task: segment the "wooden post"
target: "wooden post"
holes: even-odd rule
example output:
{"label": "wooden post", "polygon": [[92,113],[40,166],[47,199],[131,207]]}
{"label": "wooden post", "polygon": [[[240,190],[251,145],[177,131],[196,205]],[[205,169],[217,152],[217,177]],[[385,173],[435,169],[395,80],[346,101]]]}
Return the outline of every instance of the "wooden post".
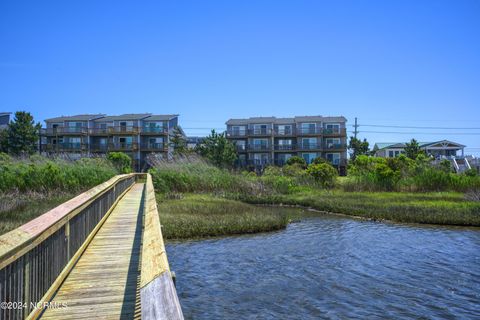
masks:
{"label": "wooden post", "polygon": [[25,256],[24,262],[25,260],[24,271],[24,293],[23,302],[25,303],[24,312],[24,318],[26,318],[30,312],[30,304],[31,300],[30,293],[30,269],[31,253],[30,253]]}
{"label": "wooden post", "polygon": [[69,261],[71,257],[70,248],[70,220],[68,220],[65,224],[65,244],[67,248],[67,261]]}

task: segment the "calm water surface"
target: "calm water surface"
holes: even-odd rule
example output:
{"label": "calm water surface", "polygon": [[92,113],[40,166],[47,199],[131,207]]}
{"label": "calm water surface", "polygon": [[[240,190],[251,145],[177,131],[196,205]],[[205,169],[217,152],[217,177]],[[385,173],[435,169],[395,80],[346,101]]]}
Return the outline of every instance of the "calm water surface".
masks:
{"label": "calm water surface", "polygon": [[313,218],[306,218],[300,222],[292,224],[284,231],[247,236],[228,237],[208,240],[171,243],[166,246],[171,267],[177,274],[177,289],[186,319],[413,319],[480,319],[480,229],[474,229],[386,224],[333,216],[322,216]]}

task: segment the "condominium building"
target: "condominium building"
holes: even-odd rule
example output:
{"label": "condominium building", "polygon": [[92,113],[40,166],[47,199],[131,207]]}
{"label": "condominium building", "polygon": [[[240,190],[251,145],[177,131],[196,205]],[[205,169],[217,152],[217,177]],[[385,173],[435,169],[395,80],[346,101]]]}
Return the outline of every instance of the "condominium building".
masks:
{"label": "condominium building", "polygon": [[297,116],[292,118],[259,117],[244,119],[231,119],[226,122],[227,128],[227,138],[235,143],[238,154],[238,165],[260,167],[273,164],[282,166],[291,156],[301,156],[310,164],[315,158],[322,157],[338,168],[341,174],[345,173],[347,153],[346,130],[346,118],[342,116],[335,117],[313,116]]}
{"label": "condominium building", "polygon": [[155,115],[147,113],[145,114],[125,114],[117,116],[108,116],[104,114],[90,114],[71,116],[64,116],[45,120],[46,128],[42,129],[41,146],[41,152],[50,153],[63,153],[75,158],[96,154],[101,154],[112,151],[123,151],[132,157],[134,168],[138,171],[144,168],[147,155],[154,153],[166,158],[171,150],[169,141],[173,128],[178,126],[178,115]]}
{"label": "condominium building", "polygon": [[9,112],[0,112],[0,130],[5,129],[7,128],[10,121],[10,117],[11,113]]}

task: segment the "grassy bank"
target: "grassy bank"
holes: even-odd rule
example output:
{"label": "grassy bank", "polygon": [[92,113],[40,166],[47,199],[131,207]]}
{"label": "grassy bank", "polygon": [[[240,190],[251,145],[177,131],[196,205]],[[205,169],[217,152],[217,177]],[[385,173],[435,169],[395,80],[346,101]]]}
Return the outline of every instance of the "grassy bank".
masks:
{"label": "grassy bank", "polygon": [[[392,191],[388,192],[360,191],[352,187],[357,178],[337,178],[334,189],[326,189],[308,177],[305,170],[293,167],[273,168],[266,171],[262,177],[251,173],[241,173],[219,169],[199,160],[185,163],[163,163],[152,171],[155,187],[159,193],[166,194],[173,192],[178,193],[208,192],[217,196],[251,204],[296,205],[314,208],[318,210],[357,216],[379,220],[388,220],[400,222],[474,226],[480,226],[480,201],[466,200],[475,198],[466,196],[464,192],[445,191],[439,192],[422,192]],[[445,173],[442,177],[453,177],[450,181],[460,180],[468,183],[458,190],[471,190],[478,196],[479,192],[475,187],[479,177],[457,176]],[[183,212],[189,212],[182,223],[187,226],[189,218],[195,219],[194,225],[203,219],[193,213],[203,211],[202,205],[196,207],[191,203],[197,201],[188,197],[182,201],[190,202],[190,207]],[[214,210],[222,202],[211,202],[209,210]],[[224,223],[238,223],[236,214]],[[429,190],[427,188],[419,188],[422,184],[418,181],[413,189]],[[452,188],[446,183],[440,190]],[[430,180],[422,176],[425,181]],[[372,187],[377,185],[372,182]],[[229,229],[223,226],[223,230]]]}
{"label": "grassy bank", "polygon": [[37,155],[29,157],[16,158],[0,153],[0,234],[10,231],[53,208],[80,193],[101,183],[119,173],[110,161],[100,158],[90,159],[86,158],[75,161],[70,161],[57,158],[47,158]]}
{"label": "grassy bank", "polygon": [[15,194],[0,194],[0,235],[4,234],[39,216],[75,196],[75,194],[68,193],[46,194],[33,193],[25,194],[13,193]]}
{"label": "grassy bank", "polygon": [[162,230],[164,237],[168,239],[191,238],[250,233],[271,231],[281,229],[286,227],[289,221],[293,216],[292,210],[286,210],[271,208],[263,208],[238,201],[225,199],[205,194],[201,195],[185,194],[181,195],[179,199],[168,199],[163,195],[157,194],[158,206],[161,222],[163,226]]}
{"label": "grassy bank", "polygon": [[379,220],[388,220],[400,222],[413,223],[473,226],[480,226],[480,202],[469,201],[465,200],[464,195],[460,193],[449,192],[427,193],[376,192],[346,192],[339,190],[328,191],[324,190],[305,190],[299,193],[279,195],[281,194],[256,196],[252,195],[231,195],[232,198],[255,204],[297,205],[314,208],[318,210],[357,216]]}

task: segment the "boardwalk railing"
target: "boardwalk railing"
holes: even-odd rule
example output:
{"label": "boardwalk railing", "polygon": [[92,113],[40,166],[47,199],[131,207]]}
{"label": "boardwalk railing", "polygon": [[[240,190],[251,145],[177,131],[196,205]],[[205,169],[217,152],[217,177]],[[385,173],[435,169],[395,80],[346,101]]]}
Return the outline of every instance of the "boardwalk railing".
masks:
{"label": "boardwalk railing", "polygon": [[171,320],[184,319],[170,270],[162,235],[155,197],[155,193],[150,173],[146,175],[146,181],[144,195],[144,212],[145,210],[142,248],[140,290],[141,310],[142,320],[165,319]]}
{"label": "boardwalk railing", "polygon": [[36,318],[43,311],[45,303],[50,301],[56,289],[63,281],[119,200],[130,188],[135,182],[136,174],[129,174],[117,176],[68,201],[20,227],[0,237],[0,301],[2,305],[0,312],[0,319],[15,319]]}

